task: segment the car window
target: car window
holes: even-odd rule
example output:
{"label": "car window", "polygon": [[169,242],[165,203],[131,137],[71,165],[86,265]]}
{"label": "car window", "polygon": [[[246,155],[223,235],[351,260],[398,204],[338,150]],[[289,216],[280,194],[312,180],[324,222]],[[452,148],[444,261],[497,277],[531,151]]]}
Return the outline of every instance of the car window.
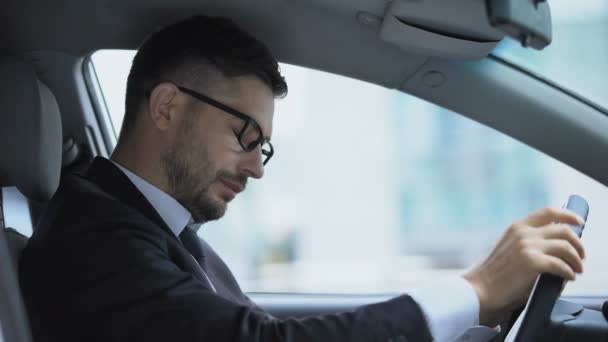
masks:
{"label": "car window", "polygon": [[548,1],[552,15],[553,41],[548,47],[541,51],[530,49],[522,49],[519,43],[510,39],[506,39],[495,49],[493,53],[526,68],[579,94],[604,108],[608,109],[608,42],[608,0],[589,0],[583,1],[561,0]]}
{"label": "car window", "polygon": [[26,197],[15,187],[0,187],[0,191],[2,192],[2,207],[4,215],[4,222],[6,227],[10,227],[16,230],[20,233],[28,237],[32,236],[32,223],[30,213],[30,211]]}
{"label": "car window", "polygon": [[[600,206],[608,201],[607,188],[563,164],[505,135],[462,116],[407,94],[336,75],[282,63],[281,68],[290,87],[289,96],[276,102],[273,142],[276,152],[262,180],[252,181],[247,191],[230,204],[226,217],[204,225],[199,232],[225,259],[246,291],[269,292],[342,293],[375,293],[400,292],[447,276],[460,274],[487,253],[509,225],[532,210],[547,206],[561,206],[569,194],[579,194],[590,200],[591,210],[584,239],[587,247],[586,274],[567,287],[566,294],[604,293],[607,274],[602,265],[608,254],[600,241],[606,241],[608,216]],[[134,53],[130,51],[98,51],[92,58],[114,124],[119,131],[124,109],[124,92],[127,74]]]}

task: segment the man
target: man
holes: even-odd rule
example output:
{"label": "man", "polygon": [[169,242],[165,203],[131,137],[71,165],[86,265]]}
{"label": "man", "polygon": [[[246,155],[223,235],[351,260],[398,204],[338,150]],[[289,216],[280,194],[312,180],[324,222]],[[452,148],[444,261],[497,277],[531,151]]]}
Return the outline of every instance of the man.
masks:
{"label": "man", "polygon": [[[571,280],[582,271],[583,246],[566,224],[583,224],[577,216],[562,209],[543,209],[510,226],[489,257],[469,272],[440,287],[421,290],[349,312],[299,319],[278,320],[263,311],[242,292],[230,271],[210,246],[195,236],[198,225],[222,217],[230,201],[245,189],[249,178],[260,179],[273,153],[271,138],[275,98],[286,95],[287,86],[267,48],[224,18],[195,17],[165,28],[144,41],[134,60],[127,84],[126,114],[119,142],[110,160],[97,157],[83,176],[66,176],[21,257],[20,280],[37,341],[405,341],[454,340],[465,332],[479,340],[487,340],[496,334],[492,328],[524,303],[539,272],[550,272]],[[434,303],[433,295],[438,288],[453,295],[451,303]]]}

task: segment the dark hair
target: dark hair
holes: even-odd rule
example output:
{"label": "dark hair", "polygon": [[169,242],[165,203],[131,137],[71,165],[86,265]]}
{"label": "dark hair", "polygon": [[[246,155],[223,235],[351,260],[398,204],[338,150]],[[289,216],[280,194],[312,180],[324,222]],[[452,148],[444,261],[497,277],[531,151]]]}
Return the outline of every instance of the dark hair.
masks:
{"label": "dark hair", "polygon": [[194,82],[205,83],[205,79],[216,73],[226,77],[252,75],[257,77],[270,88],[276,97],[284,97],[287,93],[287,85],[284,78],[280,73],[279,65],[265,45],[240,28],[230,19],[218,17],[195,16],[186,20],[170,25],[149,36],[140,47],[134,58],[128,78],[125,105],[125,114],[120,136],[128,135],[135,124],[141,102],[145,97],[145,93],[161,82],[170,80],[187,84]]}

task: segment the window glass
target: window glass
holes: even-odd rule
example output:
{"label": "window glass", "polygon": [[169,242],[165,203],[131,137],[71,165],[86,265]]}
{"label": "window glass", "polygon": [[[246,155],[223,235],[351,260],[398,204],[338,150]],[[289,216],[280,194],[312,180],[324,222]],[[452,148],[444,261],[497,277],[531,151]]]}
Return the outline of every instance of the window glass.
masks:
{"label": "window glass", "polygon": [[[585,274],[567,287],[568,294],[604,294],[607,275],[602,265],[608,253],[600,244],[608,238],[607,214],[599,205],[608,202],[606,187],[553,159],[511,138],[462,116],[403,93],[328,73],[282,64],[281,68],[289,84],[289,96],[277,101],[272,141],[276,152],[262,180],[252,181],[247,191],[231,203],[224,219],[203,225],[199,232],[224,258],[246,291],[328,293],[374,293],[401,292],[448,275],[457,275],[487,254],[507,227],[533,210],[546,206],[561,206],[569,194],[579,194],[589,199],[591,210],[584,239],[588,254]],[[119,128],[124,106],[124,87],[133,51],[96,52],[93,59],[115,126]]]}
{"label": "window glass", "polygon": [[4,216],[4,222],[6,227],[10,227],[16,230],[22,234],[29,237],[33,234],[32,225],[28,203],[24,195],[15,187],[0,187],[0,191],[2,191],[2,204]]}
{"label": "window glass", "polygon": [[607,109],[608,109],[608,53],[608,0],[587,0],[583,1],[561,0],[552,0],[548,2],[552,15],[553,39],[552,44],[541,51],[530,49],[522,49],[519,43],[510,39],[506,39],[492,52],[545,77]]}

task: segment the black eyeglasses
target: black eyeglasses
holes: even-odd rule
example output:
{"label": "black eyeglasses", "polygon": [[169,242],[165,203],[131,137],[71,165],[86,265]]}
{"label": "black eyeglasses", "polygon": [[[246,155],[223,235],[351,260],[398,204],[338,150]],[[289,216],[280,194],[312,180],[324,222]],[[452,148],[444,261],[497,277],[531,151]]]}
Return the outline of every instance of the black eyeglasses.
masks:
{"label": "black eyeglasses", "polygon": [[[266,165],[274,153],[273,145],[264,138],[261,127],[252,117],[213,99],[205,95],[190,89],[181,86],[177,86],[179,90],[197,99],[198,100],[213,106],[219,109],[244,121],[244,124],[237,136],[238,142],[245,151],[250,152],[254,150],[257,146],[261,146],[261,150],[263,157],[263,165]],[[149,92],[145,95],[150,96]]]}

